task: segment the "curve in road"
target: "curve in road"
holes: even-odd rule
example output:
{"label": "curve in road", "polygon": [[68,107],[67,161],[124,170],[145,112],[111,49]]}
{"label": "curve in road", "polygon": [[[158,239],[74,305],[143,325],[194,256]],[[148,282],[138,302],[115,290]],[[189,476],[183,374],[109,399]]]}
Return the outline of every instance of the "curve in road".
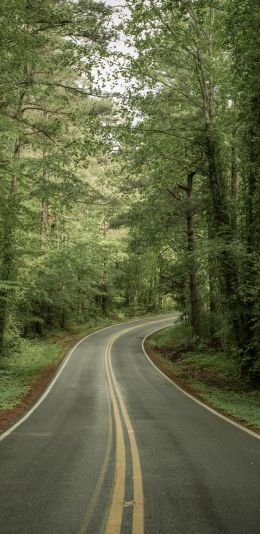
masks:
{"label": "curve in road", "polygon": [[65,360],[55,378],[39,401],[19,422],[2,435],[0,473],[2,496],[0,502],[0,534],[55,534],[83,534],[88,533],[131,534],[191,534],[252,534],[260,532],[259,441],[197,403],[167,380],[147,360],[142,350],[142,339],[154,330],[172,325],[173,318],[160,317],[106,328],[88,336],[76,345]]}

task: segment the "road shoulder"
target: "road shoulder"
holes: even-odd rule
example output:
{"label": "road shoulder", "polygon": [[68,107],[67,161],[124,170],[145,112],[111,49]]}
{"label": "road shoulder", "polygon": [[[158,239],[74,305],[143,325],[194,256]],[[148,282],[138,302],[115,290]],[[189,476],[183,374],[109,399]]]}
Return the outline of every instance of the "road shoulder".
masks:
{"label": "road shoulder", "polygon": [[169,359],[164,357],[158,348],[154,346],[154,342],[152,342],[154,334],[151,334],[145,338],[143,344],[143,349],[146,356],[152,365],[157,368],[157,370],[163,374],[165,378],[171,382],[185,394],[191,397],[195,401],[202,405],[207,409],[243,430],[258,439],[260,439],[260,428],[245,421],[238,417],[235,417],[229,413],[228,409],[218,408],[214,403],[209,401],[209,396],[206,396],[187,379],[178,376],[173,364]]}

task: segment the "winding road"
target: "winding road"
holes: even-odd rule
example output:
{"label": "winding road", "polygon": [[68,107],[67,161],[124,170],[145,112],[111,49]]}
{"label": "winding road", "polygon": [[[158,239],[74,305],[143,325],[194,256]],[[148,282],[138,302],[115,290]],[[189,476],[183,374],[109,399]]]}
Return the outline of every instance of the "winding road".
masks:
{"label": "winding road", "polygon": [[211,412],[181,391],[166,379],[150,362],[142,350],[142,339],[151,332],[172,325],[174,318],[161,316],[106,328],[88,336],[74,347],[67,357],[44,395],[26,416],[0,437],[0,534],[7,534],[199,534],[258,534],[260,530],[260,440]]}

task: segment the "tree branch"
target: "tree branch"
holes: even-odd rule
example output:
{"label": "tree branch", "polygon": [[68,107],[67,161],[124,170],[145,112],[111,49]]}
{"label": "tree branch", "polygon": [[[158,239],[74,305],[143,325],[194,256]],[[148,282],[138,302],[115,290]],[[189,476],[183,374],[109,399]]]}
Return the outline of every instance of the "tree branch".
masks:
{"label": "tree branch", "polygon": [[181,198],[173,191],[168,188],[167,187],[167,192],[176,199],[176,200],[181,201]]}
{"label": "tree branch", "polygon": [[54,87],[60,87],[66,90],[67,90],[79,93],[85,96],[93,96],[102,98],[105,96],[86,92],[86,91],[79,88],[72,86],[70,86],[56,82],[52,83],[47,81],[43,82],[32,80],[28,81],[23,81],[19,82],[19,85],[26,85],[30,84],[39,85],[44,85]]}
{"label": "tree branch", "polygon": [[[165,29],[169,31],[173,36],[179,40],[179,38],[175,31],[172,28],[163,18],[159,9],[157,9],[155,5],[153,0],[150,0],[152,7],[155,12],[159,18]],[[182,34],[182,46],[188,53],[194,57],[195,57],[195,52],[187,46],[184,44],[183,31]]]}
{"label": "tree branch", "polygon": [[187,194],[187,187],[181,184],[177,183],[177,185],[179,188],[180,189],[186,192]]}
{"label": "tree branch", "polygon": [[2,112],[2,115],[4,115],[14,120],[26,125],[27,126],[31,128],[37,132],[43,135],[49,139],[53,142],[55,142],[55,141],[48,133],[37,126],[32,124],[25,120],[9,114],[3,114]]}
{"label": "tree branch", "polygon": [[167,87],[173,91],[174,92],[176,92],[182,96],[187,99],[196,107],[202,110],[203,110],[203,107],[201,105],[188,95],[178,88],[174,88],[170,83],[168,83],[165,81],[157,78],[152,75],[141,71],[141,75],[142,73],[144,76],[149,78],[153,80],[158,83],[160,83],[166,87]]}
{"label": "tree branch", "polygon": [[31,110],[36,110],[41,111],[47,113],[55,114],[59,114],[69,116],[71,115],[71,113],[65,112],[58,110],[53,110],[42,108],[41,106],[33,105],[28,105],[24,107],[23,106],[22,111]]}
{"label": "tree branch", "polygon": [[187,137],[181,136],[177,134],[171,132],[173,131],[169,130],[151,129],[142,129],[141,131],[148,133],[154,134],[159,133],[160,133],[181,139],[185,140],[186,141],[191,141],[194,139]]}

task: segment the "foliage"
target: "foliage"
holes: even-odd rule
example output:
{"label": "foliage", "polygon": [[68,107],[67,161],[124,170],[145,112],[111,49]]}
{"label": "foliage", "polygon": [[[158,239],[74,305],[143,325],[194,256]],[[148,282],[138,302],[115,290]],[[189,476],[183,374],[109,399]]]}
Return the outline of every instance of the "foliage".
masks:
{"label": "foliage", "polygon": [[258,75],[259,47],[253,42],[250,20],[255,27],[259,13],[255,2],[175,2],[148,0],[145,2],[128,2],[129,15],[123,25],[130,46],[135,46],[135,52],[128,55],[128,78],[130,89],[124,96],[122,107],[124,121],[119,121],[118,136],[128,198],[127,218],[131,228],[132,248],[143,253],[155,251],[159,262],[165,265],[170,259],[172,280],[167,284],[184,316],[190,323],[195,337],[209,346],[235,352],[242,374],[257,384],[259,379],[259,207],[259,79]]}
{"label": "foliage", "polygon": [[[259,184],[259,46],[257,28],[260,14],[256,0],[226,2],[197,1],[130,0],[120,16],[103,3],[90,0],[42,0],[35,2],[2,0],[0,8],[2,64],[0,79],[0,113],[2,126],[0,136],[0,352],[2,357],[19,352],[21,340],[44,335],[51,329],[121,313],[135,314],[151,313],[177,306],[191,330],[192,343],[226,354],[232,353],[243,377],[255,384],[259,383],[260,355]],[[121,95],[105,94],[101,86],[109,66],[116,64],[115,77],[124,77],[125,89]],[[118,35],[125,40],[121,49],[112,46]]]}

